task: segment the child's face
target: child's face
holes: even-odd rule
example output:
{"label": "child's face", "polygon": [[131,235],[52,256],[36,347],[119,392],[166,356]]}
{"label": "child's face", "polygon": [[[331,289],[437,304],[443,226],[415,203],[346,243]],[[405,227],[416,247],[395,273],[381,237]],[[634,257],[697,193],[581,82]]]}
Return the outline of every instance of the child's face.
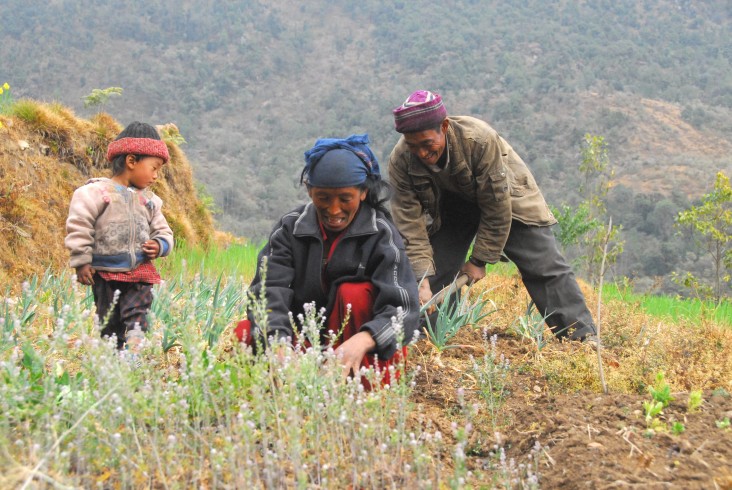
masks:
{"label": "child's face", "polygon": [[145,156],[133,163],[128,174],[129,180],[129,184],[139,189],[143,189],[148,187],[154,183],[158,177],[158,173],[164,163],[163,159],[159,157],[149,156]]}

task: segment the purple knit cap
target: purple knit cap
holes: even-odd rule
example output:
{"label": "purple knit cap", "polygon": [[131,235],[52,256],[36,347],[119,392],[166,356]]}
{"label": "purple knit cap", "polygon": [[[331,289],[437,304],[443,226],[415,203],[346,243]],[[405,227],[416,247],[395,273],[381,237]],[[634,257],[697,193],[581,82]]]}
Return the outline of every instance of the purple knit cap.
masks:
{"label": "purple knit cap", "polygon": [[439,94],[424,90],[418,90],[410,95],[402,105],[393,110],[396,131],[400,133],[406,133],[417,132],[438,127],[447,116],[447,113]]}

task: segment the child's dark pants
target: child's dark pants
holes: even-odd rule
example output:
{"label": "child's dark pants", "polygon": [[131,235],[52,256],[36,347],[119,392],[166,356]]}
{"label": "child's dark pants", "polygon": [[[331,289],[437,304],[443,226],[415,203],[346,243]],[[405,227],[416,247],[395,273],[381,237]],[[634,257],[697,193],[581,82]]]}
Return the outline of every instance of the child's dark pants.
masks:
{"label": "child's dark pants", "polygon": [[[98,274],[94,274],[93,293],[98,316],[102,329],[101,333],[102,337],[110,337],[116,334],[118,350],[123,347],[126,339],[126,333],[134,329],[137,323],[142,331],[146,331],[148,327],[147,315],[152,303],[152,285],[148,283],[134,282],[106,281]],[[110,315],[110,310],[114,301],[114,295],[116,290],[120,291],[119,297]],[[105,319],[109,313],[109,317],[105,325]]]}

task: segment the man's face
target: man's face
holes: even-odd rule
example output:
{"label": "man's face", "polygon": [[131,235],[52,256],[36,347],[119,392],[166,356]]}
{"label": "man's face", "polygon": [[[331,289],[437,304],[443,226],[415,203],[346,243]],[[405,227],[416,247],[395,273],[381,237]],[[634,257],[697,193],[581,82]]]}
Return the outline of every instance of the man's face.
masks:
{"label": "man's face", "polygon": [[443,153],[446,147],[446,134],[448,121],[446,119],[439,128],[404,134],[405,141],[410,152],[414,155],[426,166],[432,166],[436,165]]}

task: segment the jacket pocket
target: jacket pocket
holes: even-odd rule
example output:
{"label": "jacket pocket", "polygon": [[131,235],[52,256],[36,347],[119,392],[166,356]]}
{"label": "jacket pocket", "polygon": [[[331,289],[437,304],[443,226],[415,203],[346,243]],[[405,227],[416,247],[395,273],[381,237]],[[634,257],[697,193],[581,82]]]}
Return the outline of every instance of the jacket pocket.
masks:
{"label": "jacket pocket", "polygon": [[490,185],[490,189],[492,192],[495,201],[503,201],[508,197],[510,188],[507,176],[507,172],[504,167],[489,174],[488,178]]}
{"label": "jacket pocket", "polygon": [[423,208],[423,211],[427,211],[431,214],[435,214],[436,202],[436,198],[432,182],[428,180],[416,181],[413,184],[414,191]]}
{"label": "jacket pocket", "polygon": [[527,179],[524,175],[524,177],[520,179],[513,179],[510,183],[510,195],[514,197],[521,197],[527,194],[531,189]]}

